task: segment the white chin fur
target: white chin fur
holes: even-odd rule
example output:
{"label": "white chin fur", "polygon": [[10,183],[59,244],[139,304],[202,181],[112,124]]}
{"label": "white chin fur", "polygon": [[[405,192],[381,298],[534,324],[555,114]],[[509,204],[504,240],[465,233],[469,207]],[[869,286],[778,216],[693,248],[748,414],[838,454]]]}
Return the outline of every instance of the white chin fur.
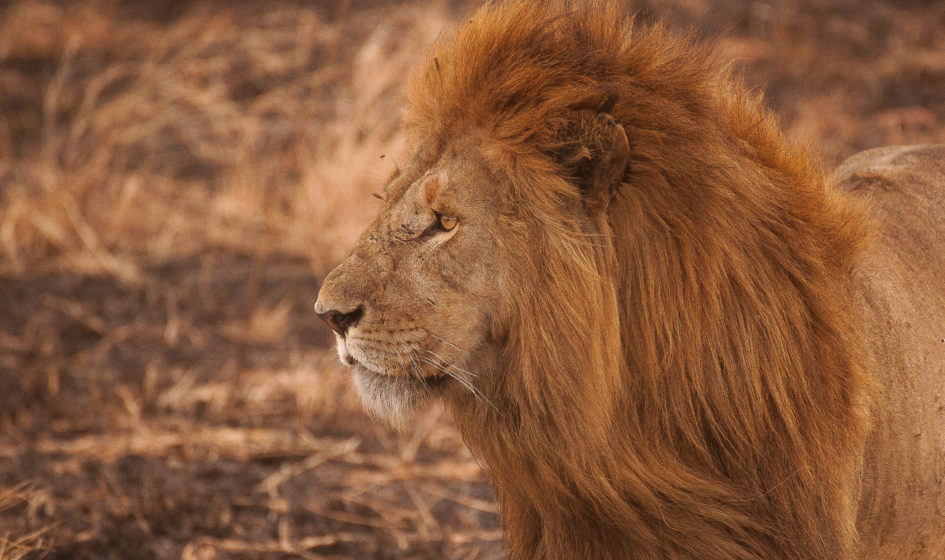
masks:
{"label": "white chin fur", "polygon": [[365,409],[375,417],[388,423],[396,429],[403,429],[411,419],[415,417],[419,403],[419,396],[416,392],[405,386],[404,380],[372,373],[360,365],[355,367],[354,384],[358,395]]}

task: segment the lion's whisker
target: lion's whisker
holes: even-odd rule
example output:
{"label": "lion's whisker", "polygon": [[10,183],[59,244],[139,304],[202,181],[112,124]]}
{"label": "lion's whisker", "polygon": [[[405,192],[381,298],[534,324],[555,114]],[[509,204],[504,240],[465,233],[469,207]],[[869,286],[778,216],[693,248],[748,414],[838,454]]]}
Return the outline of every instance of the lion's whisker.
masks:
{"label": "lion's whisker", "polygon": [[412,346],[405,344],[407,348],[408,352],[408,357],[413,364],[416,373],[416,377],[426,386],[428,385],[426,377],[422,373],[420,364],[416,361],[415,350]]}
{"label": "lion's whisker", "polygon": [[425,381],[417,368],[414,360],[412,359],[409,347],[405,343],[401,343],[394,347],[394,348],[398,355],[404,366],[404,372],[407,376],[415,379],[425,384]]}
{"label": "lion's whisker", "polygon": [[[476,377],[476,374],[459,367],[433,352],[429,350],[425,350],[426,353],[434,357],[432,358],[423,357],[422,359],[428,363],[435,366],[439,371],[461,383],[465,387],[478,399],[484,401],[497,411],[500,410],[485,395],[466,376]],[[450,371],[451,368],[456,371]]]}
{"label": "lion's whisker", "polygon": [[436,353],[427,349],[426,352],[434,356],[442,362],[447,365],[463,373],[472,377],[478,377],[477,374],[461,368],[457,366],[452,362],[448,360]]}
{"label": "lion's whisker", "polygon": [[478,398],[485,398],[471,383],[471,382],[460,374],[449,371],[448,366],[425,357],[421,359],[425,362],[434,366],[441,373],[458,381]]}
{"label": "lion's whisker", "polygon": [[392,348],[396,354],[405,375],[410,376],[410,371],[400,351],[397,347]]}
{"label": "lion's whisker", "polygon": [[422,329],[428,333],[428,334],[440,341],[452,347],[460,352],[466,353],[466,350],[447,340],[439,336],[433,332],[428,329],[424,328]]}

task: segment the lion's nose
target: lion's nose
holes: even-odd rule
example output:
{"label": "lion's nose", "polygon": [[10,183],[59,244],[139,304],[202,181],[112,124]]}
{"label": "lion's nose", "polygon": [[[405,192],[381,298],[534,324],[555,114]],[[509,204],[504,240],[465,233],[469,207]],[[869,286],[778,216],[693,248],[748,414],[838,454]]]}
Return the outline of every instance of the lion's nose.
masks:
{"label": "lion's nose", "polygon": [[362,318],[364,311],[362,306],[358,306],[352,310],[346,311],[335,309],[319,300],[315,305],[315,313],[322,319],[336,332],[342,336],[345,336],[348,329],[354,326]]}

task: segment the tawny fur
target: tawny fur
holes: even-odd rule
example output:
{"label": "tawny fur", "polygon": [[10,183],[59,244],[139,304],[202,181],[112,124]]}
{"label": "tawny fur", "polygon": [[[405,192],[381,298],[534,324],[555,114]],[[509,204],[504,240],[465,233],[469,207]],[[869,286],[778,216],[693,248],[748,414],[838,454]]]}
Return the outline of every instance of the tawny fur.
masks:
{"label": "tawny fur", "polygon": [[[928,342],[896,346],[883,338],[893,309],[918,322],[911,308],[889,306],[889,273],[864,255],[891,242],[882,217],[867,219],[869,202],[833,187],[809,149],[788,143],[758,94],[748,92],[709,48],[656,27],[639,27],[609,4],[528,1],[487,5],[433,51],[410,85],[410,107],[404,120],[415,154],[387,185],[385,207],[346,262],[325,279],[316,308],[364,314],[352,330],[338,333],[339,345],[372,367],[358,370],[362,398],[380,416],[403,419],[426,394],[443,397],[465,439],[495,485],[510,559],[839,559],[895,557],[904,550],[926,559],[945,553],[934,511],[944,505],[945,455],[933,401],[943,395],[942,371]],[[629,140],[629,159],[616,189],[588,192],[576,164],[605,154],[607,145],[567,143],[561,132],[582,129],[590,113],[598,124],[616,122]],[[927,210],[942,172],[923,195],[902,208],[931,224],[923,240],[942,239],[945,210]],[[907,483],[897,483],[885,447],[906,450],[895,458],[921,462]],[[922,396],[923,416],[899,419],[880,402],[902,406]],[[931,309],[945,288],[940,276],[917,289]],[[427,234],[443,214],[459,218],[456,231]],[[474,388],[428,381],[451,370]],[[899,370],[886,352],[920,352]],[[872,416],[879,418],[868,455],[864,456]],[[436,356],[434,369],[403,358]],[[917,429],[926,429],[926,439],[897,444]],[[900,500],[907,496],[922,503],[914,512]],[[882,519],[891,502],[899,508],[892,519]],[[906,537],[909,524],[924,537]]]}
{"label": "tawny fur", "polygon": [[[658,29],[639,29],[613,8],[552,9],[528,2],[485,7],[451,41],[436,48],[422,75],[412,83],[407,128],[418,143],[435,146],[471,127],[488,129],[499,146],[491,164],[512,180],[513,197],[550,231],[542,248],[516,247],[525,287],[511,313],[510,376],[501,396],[516,413],[499,415],[487,407],[457,417],[465,439],[486,465],[497,489],[512,558],[850,558],[854,548],[853,503],[856,460],[864,442],[866,385],[846,277],[865,228],[859,213],[826,188],[824,173],[805,150],[787,146],[772,115],[708,51]],[[628,171],[608,214],[610,243],[594,244],[564,227],[556,195],[548,190],[547,127],[572,107],[602,106],[610,101],[609,113],[624,127],[632,148]]]}

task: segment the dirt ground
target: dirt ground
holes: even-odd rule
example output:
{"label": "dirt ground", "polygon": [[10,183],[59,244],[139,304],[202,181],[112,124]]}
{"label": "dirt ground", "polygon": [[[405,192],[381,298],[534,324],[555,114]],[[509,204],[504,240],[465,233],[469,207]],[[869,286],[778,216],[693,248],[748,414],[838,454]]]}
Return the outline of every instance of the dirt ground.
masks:
{"label": "dirt ground", "polygon": [[[0,559],[283,558],[502,558],[501,535],[489,485],[443,413],[432,409],[406,434],[395,434],[364,416],[330,348],[330,336],[311,311],[320,281],[378,208],[371,195],[405,152],[398,130],[403,80],[428,44],[462,18],[468,4],[448,0],[301,2],[91,0],[87,2],[26,0],[0,3]],[[675,29],[694,27],[740,64],[747,83],[764,90],[791,135],[816,144],[828,165],[861,149],[891,144],[945,142],[945,3],[938,1],[783,0],[765,1],[641,0],[627,4],[643,21],[665,20]]]}

